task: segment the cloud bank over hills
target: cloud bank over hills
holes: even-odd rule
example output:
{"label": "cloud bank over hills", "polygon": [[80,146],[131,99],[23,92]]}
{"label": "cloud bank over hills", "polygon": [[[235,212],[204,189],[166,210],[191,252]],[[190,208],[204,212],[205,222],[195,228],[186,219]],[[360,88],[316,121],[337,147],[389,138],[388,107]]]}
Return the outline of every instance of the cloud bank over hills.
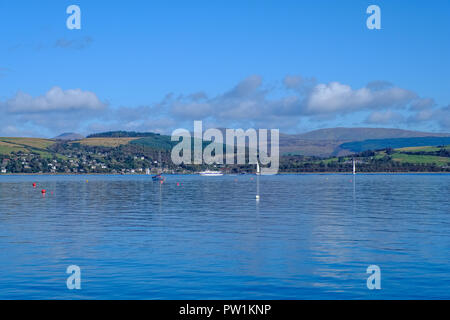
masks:
{"label": "cloud bank over hills", "polygon": [[96,93],[81,89],[64,89],[56,86],[36,97],[20,91],[11,97],[0,101],[0,136],[54,136],[62,132],[70,131],[86,133],[115,130],[149,131],[167,133],[178,127],[191,128],[193,120],[204,120],[205,127],[278,128],[283,132],[302,132],[321,127],[342,126],[387,126],[400,128],[449,132],[450,128],[450,106],[439,106],[431,97],[422,97],[417,93],[384,81],[374,81],[361,88],[353,88],[349,85],[335,81],[323,84],[313,78],[291,75],[274,84],[264,83],[263,78],[257,74],[244,79],[231,88],[213,96],[201,91],[188,94],[169,93],[160,102],[139,106],[112,106],[105,97],[98,97]]}

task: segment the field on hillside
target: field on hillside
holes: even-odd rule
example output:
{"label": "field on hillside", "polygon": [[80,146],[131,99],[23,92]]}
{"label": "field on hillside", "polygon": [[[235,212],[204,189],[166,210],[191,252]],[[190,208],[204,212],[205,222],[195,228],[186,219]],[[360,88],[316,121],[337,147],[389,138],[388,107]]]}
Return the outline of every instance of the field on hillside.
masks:
{"label": "field on hillside", "polygon": [[[450,150],[450,146],[446,146],[442,148],[438,147],[427,146],[425,147],[415,147],[399,148],[394,150],[394,153],[391,154],[392,160],[398,162],[416,164],[436,164],[440,166],[447,166],[450,162],[450,158],[436,155],[420,154],[408,154],[404,152],[410,153],[429,152],[436,152],[442,149]],[[387,155],[385,151],[381,151],[376,153],[376,158],[381,159]]]}
{"label": "field on hillside", "polygon": [[72,143],[80,143],[81,145],[92,146],[116,147],[123,145],[129,144],[131,141],[139,139],[140,138],[88,138],[80,140],[71,142]]}
{"label": "field on hillside", "polygon": [[28,150],[21,146],[5,142],[1,141],[0,142],[0,154],[5,154],[5,155],[9,154],[13,152],[28,152],[26,151]]}
{"label": "field on hillside", "polygon": [[29,147],[41,149],[45,149],[54,144],[56,142],[55,141],[47,139],[35,138],[0,138],[0,141],[22,146],[27,147]]}
{"label": "field on hillside", "polygon": [[438,151],[442,149],[450,150],[450,145],[442,147],[431,146],[415,147],[409,147],[395,149],[398,151],[403,152],[434,152]]}
{"label": "field on hillside", "polygon": [[43,158],[48,158],[53,157],[51,153],[47,151],[47,148],[54,144],[56,141],[46,139],[34,138],[0,138],[0,154],[8,155],[14,152],[33,153],[40,154]]}
{"label": "field on hillside", "polygon": [[450,158],[428,155],[412,155],[401,153],[395,153],[391,155],[394,161],[411,163],[414,164],[431,164],[446,165],[450,162]]}
{"label": "field on hillside", "polygon": [[415,138],[406,138],[384,139],[374,139],[361,141],[357,141],[344,143],[339,146],[343,149],[349,150],[353,152],[361,152],[367,150],[379,150],[387,148],[394,148],[421,147],[431,146],[446,145],[450,145],[450,137],[419,137]]}
{"label": "field on hillside", "polygon": [[[450,164],[450,157],[448,157],[430,154],[418,154],[424,152],[439,152],[441,149],[450,150],[450,145],[442,147],[424,146],[426,147],[410,147],[394,149],[393,153],[389,155],[393,161],[404,163],[417,164],[426,164],[424,165],[434,164],[442,167]],[[338,156],[330,158],[319,160],[313,162],[318,163],[329,164],[335,162],[336,164],[339,160]],[[375,153],[374,159],[380,160],[386,157],[387,155],[386,151],[382,150]],[[352,155],[341,158],[342,161],[352,161]],[[370,157],[364,158],[366,162]]]}

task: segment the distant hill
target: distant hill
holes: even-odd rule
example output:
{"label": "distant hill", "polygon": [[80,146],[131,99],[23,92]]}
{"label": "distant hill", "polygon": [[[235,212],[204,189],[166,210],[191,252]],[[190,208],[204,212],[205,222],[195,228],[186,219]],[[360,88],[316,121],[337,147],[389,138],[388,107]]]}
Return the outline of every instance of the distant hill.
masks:
{"label": "distant hill", "polygon": [[55,140],[65,140],[69,141],[74,140],[79,140],[84,138],[84,136],[80,134],[76,133],[64,133],[52,139]]}
{"label": "distant hill", "polygon": [[[324,157],[335,156],[344,156],[354,152],[358,152],[370,149],[380,149],[387,145],[388,147],[392,141],[370,141],[363,144],[346,144],[354,142],[372,140],[395,139],[431,137],[450,137],[449,133],[435,133],[384,128],[327,128],[313,131],[301,134],[280,134],[280,154],[285,155],[299,155]],[[86,140],[80,139],[84,144],[93,145],[109,145],[124,144],[141,145],[162,150],[169,150],[178,142],[172,142],[170,136],[149,132],[140,132],[112,131],[110,132],[98,133],[89,135]],[[423,142],[414,139],[403,143],[393,145],[393,147],[424,146]],[[430,141],[430,145],[435,145],[435,143]],[[108,142],[107,139],[114,139]],[[220,130],[224,132],[225,128]]]}
{"label": "distant hill", "polygon": [[[346,143],[360,141],[382,139],[416,138],[421,137],[450,137],[450,133],[435,133],[385,128],[337,128],[320,129],[301,134],[295,134],[291,135],[285,134],[280,134],[280,154],[298,154],[310,156],[318,156],[322,157],[335,156],[342,156],[350,154],[355,151],[348,149],[348,145],[343,145]],[[356,150],[360,150],[360,148],[351,146]],[[414,144],[414,139],[408,142]]]}
{"label": "distant hill", "polygon": [[342,149],[346,149],[355,152],[360,152],[368,150],[379,150],[389,148],[403,148],[412,147],[431,146],[450,145],[450,137],[416,137],[412,138],[408,138],[386,139],[372,139],[361,141],[357,141],[345,143],[340,146]]}
{"label": "distant hill", "polygon": [[405,138],[414,137],[426,137],[430,136],[437,137],[441,137],[450,136],[450,133],[434,133],[387,128],[350,128],[338,127],[336,128],[329,128],[316,130],[301,134],[291,135],[293,137],[304,140],[336,140],[359,141],[371,139]]}
{"label": "distant hill", "polygon": [[131,131],[132,132],[126,131],[109,131],[111,132],[107,132],[92,134],[86,137],[89,138],[126,138],[147,137],[152,137],[161,135],[159,133],[145,132],[146,133],[141,132],[137,132]]}

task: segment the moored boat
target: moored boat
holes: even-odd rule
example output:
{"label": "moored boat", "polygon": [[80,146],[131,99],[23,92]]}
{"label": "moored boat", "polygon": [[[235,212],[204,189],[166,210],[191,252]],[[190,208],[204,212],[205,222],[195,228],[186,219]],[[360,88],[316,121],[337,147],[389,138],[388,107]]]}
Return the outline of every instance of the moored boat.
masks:
{"label": "moored boat", "polygon": [[223,173],[219,171],[215,171],[207,170],[205,171],[199,172],[199,175],[204,176],[222,176],[223,174]]}
{"label": "moored boat", "polygon": [[155,181],[164,181],[165,179],[161,174],[157,174],[159,175],[152,176],[152,180]]}

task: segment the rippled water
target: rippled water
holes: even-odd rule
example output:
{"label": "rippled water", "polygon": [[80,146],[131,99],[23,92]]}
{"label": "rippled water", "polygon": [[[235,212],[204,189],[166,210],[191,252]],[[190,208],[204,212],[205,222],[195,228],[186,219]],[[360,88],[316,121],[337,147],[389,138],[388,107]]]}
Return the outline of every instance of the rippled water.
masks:
{"label": "rippled water", "polygon": [[[256,175],[213,177],[187,176],[168,176],[165,184],[161,185],[144,176],[0,176],[0,299],[42,298],[147,299],[333,299],[450,298],[450,212],[449,199],[450,175],[380,175],[285,175],[260,177],[260,202],[255,201]],[[70,265],[80,265],[82,276],[82,290],[68,290],[66,286],[66,268]],[[368,290],[366,268],[373,263],[381,268],[381,290]],[[39,191],[44,188],[48,191],[44,198]],[[38,184],[36,190],[31,186],[34,181]]]}

